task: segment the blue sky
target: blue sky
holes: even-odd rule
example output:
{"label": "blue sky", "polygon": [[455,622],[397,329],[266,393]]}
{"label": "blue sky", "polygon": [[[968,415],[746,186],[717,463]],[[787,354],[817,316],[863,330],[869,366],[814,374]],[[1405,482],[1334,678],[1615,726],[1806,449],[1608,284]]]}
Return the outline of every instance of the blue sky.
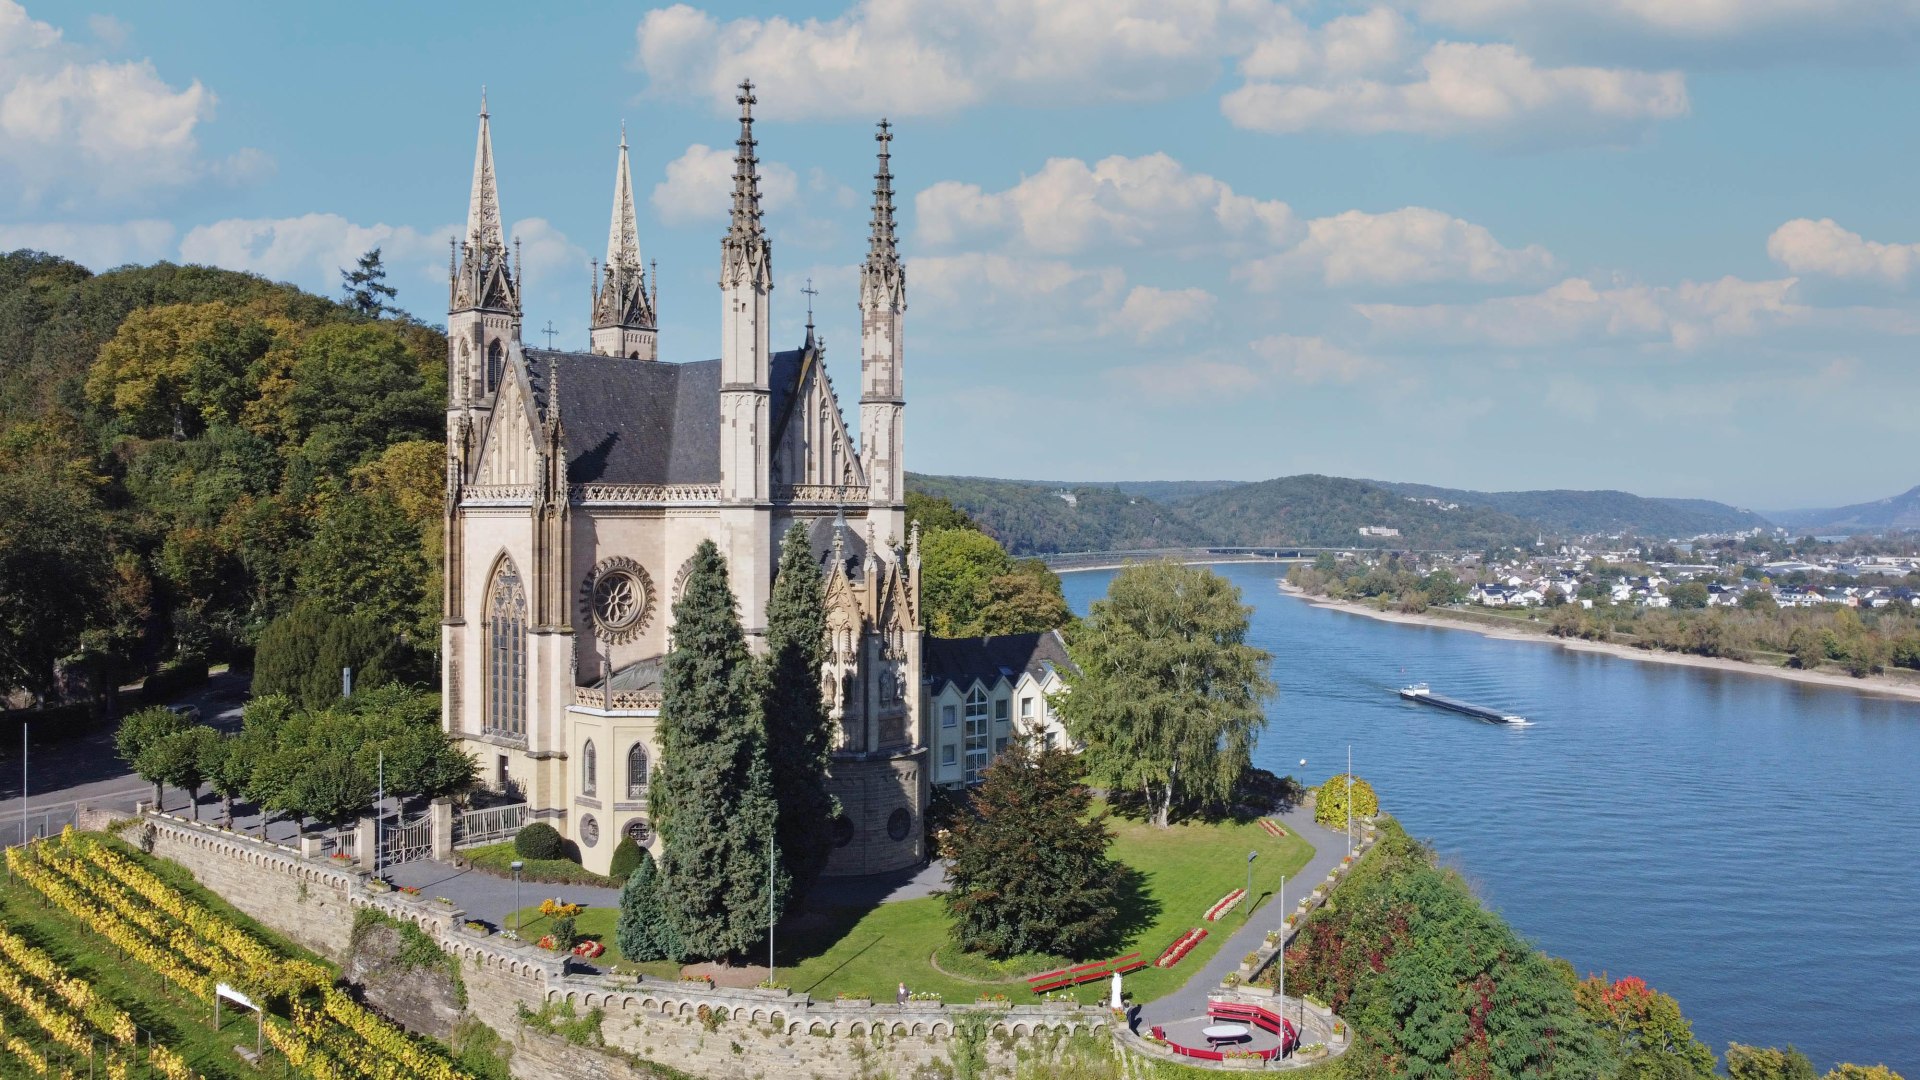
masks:
{"label": "blue sky", "polygon": [[919,471],[1044,478],[1258,478],[1308,471],[1479,488],[1609,487],[1775,508],[1875,499],[1920,483],[1920,0],[1399,0],[1346,4],[1257,0],[883,0],[847,5],[320,5],[0,2],[0,247],[41,246],[96,267],[166,258],[245,268],[330,293],[353,254],[382,244],[404,306],[429,322],[442,320],[447,238],[463,221],[480,86],[488,85],[505,220],[524,243],[530,342],[584,343],[589,259],[603,255],[620,122],[629,127],[643,254],[660,262],[663,358],[702,359],[717,351],[717,259],[739,76],[757,80],[779,340],[798,340],[811,276],[837,385],[858,387],[854,269],[865,248],[875,119],[891,117],[908,271],[909,462]]}

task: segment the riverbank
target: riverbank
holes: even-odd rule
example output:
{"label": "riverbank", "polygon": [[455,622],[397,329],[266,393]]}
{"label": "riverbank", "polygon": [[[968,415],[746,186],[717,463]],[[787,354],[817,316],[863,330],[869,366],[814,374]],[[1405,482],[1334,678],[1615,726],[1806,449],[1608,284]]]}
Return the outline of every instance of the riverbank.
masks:
{"label": "riverbank", "polygon": [[1280,592],[1315,606],[1338,610],[1386,622],[1471,631],[1492,638],[1554,644],[1570,651],[1598,653],[1644,662],[1713,669],[1916,700],[1920,700],[1920,680],[1881,675],[1858,678],[1835,672],[1809,671],[1728,659],[1649,650],[1626,645],[1553,637],[1542,624],[1539,629],[1517,625],[1509,627],[1492,626],[1452,616],[1443,610],[1416,614],[1380,610],[1369,605],[1308,594],[1287,581],[1279,581]]}

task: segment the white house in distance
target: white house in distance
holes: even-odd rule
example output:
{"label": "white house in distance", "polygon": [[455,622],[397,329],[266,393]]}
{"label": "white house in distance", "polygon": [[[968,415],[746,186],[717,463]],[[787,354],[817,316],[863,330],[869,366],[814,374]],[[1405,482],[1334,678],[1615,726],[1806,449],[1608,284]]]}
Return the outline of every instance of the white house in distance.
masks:
{"label": "white house in distance", "polygon": [[1074,670],[1061,634],[1055,631],[963,639],[922,639],[923,715],[929,724],[930,783],[943,786],[961,786],[976,783],[987,766],[1016,736],[1031,735],[1047,748],[1073,745],[1051,707],[1050,697],[1064,688],[1063,671]]}

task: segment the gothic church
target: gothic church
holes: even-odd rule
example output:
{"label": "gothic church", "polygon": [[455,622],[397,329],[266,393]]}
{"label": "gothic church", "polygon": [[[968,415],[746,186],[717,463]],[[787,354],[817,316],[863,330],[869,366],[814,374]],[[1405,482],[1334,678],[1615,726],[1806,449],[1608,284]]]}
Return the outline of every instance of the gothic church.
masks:
{"label": "gothic church", "polygon": [[820,827],[834,832],[830,874],[869,874],[921,862],[929,775],[920,705],[919,539],[905,530],[902,353],[906,274],[895,243],[889,126],[881,122],[869,251],[860,273],[861,383],[858,445],[852,439],[811,327],[799,347],[775,352],[770,342],[771,248],[761,217],[751,84],[743,83],[730,226],[721,242],[719,358],[673,362],[661,358],[655,285],[641,259],[625,137],[620,144],[606,262],[593,275],[590,352],[537,349],[522,344],[521,272],[504,239],[487,108],[482,102],[467,229],[451,257],[442,690],[446,728],[476,757],[490,786],[525,797],[529,812],[577,843],[585,867],[604,873],[622,835],[659,850],[646,810],[672,610],[695,546],[711,539],[726,559],[748,637],[759,646],[781,538],[794,521],[807,526],[826,577],[829,631],[822,681],[837,728],[830,783],[845,813]]}

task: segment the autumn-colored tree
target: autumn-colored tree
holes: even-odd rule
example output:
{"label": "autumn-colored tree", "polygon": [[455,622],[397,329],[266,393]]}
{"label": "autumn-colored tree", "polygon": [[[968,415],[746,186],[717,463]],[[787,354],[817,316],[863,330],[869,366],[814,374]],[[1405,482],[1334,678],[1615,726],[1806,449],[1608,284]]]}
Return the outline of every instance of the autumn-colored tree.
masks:
{"label": "autumn-colored tree", "polygon": [[1632,976],[1613,981],[1595,975],[1579,982],[1574,991],[1580,1011],[1615,1057],[1615,1076],[1622,1080],[1712,1080],[1716,1058],[1707,1046],[1692,1036],[1691,1026],[1672,997],[1652,989],[1641,979]]}

